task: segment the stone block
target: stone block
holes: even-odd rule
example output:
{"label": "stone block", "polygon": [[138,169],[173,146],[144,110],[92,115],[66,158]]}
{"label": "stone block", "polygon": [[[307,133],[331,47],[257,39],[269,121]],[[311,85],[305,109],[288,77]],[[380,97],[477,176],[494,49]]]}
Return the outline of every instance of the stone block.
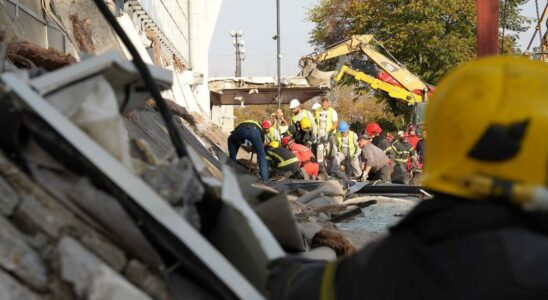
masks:
{"label": "stone block", "polygon": [[120,273],[127,263],[127,259],[124,252],[100,235],[93,231],[89,231],[84,234],[80,239],[81,243],[87,248],[89,249],[96,255],[112,268]]}
{"label": "stone block", "polygon": [[0,299],[5,300],[23,300],[21,299],[30,300],[39,300],[43,298],[33,292],[6,273],[0,268]]}
{"label": "stone block", "polygon": [[14,210],[19,203],[20,199],[18,195],[2,177],[0,177],[0,213],[6,216],[11,216]]}
{"label": "stone block", "polygon": [[124,272],[125,277],[138,287],[157,300],[171,300],[172,298],[170,294],[164,281],[156,275],[151,273],[144,264],[136,260],[131,260],[128,264]]}
{"label": "stone block", "polygon": [[0,215],[0,266],[4,269],[13,273],[19,279],[32,288],[38,290],[47,290],[48,282],[48,277],[46,267],[39,255],[27,244],[25,236],[6,219]]}
{"label": "stone block", "polygon": [[117,299],[147,300],[151,299],[150,297],[130,283],[74,239],[66,236],[60,240],[57,249],[60,264],[61,276],[63,280],[72,284],[76,295],[81,298],[92,299],[112,300]]}

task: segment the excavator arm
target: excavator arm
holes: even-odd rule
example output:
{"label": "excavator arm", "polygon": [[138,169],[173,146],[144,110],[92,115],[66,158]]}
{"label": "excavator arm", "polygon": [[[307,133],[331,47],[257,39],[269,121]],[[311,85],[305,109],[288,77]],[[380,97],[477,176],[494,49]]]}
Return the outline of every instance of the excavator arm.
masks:
{"label": "excavator arm", "polygon": [[324,51],[304,57],[300,60],[300,65],[303,70],[310,65],[315,65],[321,62],[334,58],[347,55],[356,52],[362,53],[377,66],[382,70],[376,77],[353,69],[349,66],[345,65],[338,71],[335,80],[340,81],[345,74],[352,76],[357,80],[370,84],[371,88],[383,90],[388,93],[391,97],[405,101],[411,105],[423,101],[422,92],[429,89],[428,86],[404,67],[383,55],[370,44],[376,41],[372,35],[354,35],[348,39],[329,47]]}

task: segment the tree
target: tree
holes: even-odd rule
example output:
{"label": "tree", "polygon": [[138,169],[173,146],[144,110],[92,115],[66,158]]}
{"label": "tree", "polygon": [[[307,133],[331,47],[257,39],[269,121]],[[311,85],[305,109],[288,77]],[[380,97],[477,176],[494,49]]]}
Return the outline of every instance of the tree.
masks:
{"label": "tree", "polygon": [[[319,50],[350,36],[356,34],[373,34],[382,45],[412,72],[431,84],[436,84],[445,73],[459,65],[474,58],[476,51],[476,17],[475,0],[322,0],[318,5],[309,10],[309,20],[317,24],[311,33],[310,42]],[[506,53],[516,53],[518,49],[516,41],[517,33],[527,30],[530,21],[522,15],[519,6],[529,0],[501,0],[501,24],[505,29],[504,48]],[[392,99],[386,102],[395,114],[404,114],[408,108],[403,104]]]}

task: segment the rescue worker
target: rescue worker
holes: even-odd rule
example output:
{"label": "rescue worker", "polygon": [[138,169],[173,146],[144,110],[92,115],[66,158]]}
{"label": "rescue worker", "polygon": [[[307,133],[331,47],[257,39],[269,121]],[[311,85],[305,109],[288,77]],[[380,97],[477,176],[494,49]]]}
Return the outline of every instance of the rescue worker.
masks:
{"label": "rescue worker", "polygon": [[278,132],[275,127],[272,127],[270,121],[266,120],[262,122],[261,126],[263,130],[263,133],[265,137],[265,144],[267,145],[274,141],[276,141],[280,142],[281,138]]}
{"label": "rescue worker", "polygon": [[391,177],[394,167],[392,162],[385,153],[385,152],[373,144],[371,137],[367,134],[363,134],[358,138],[358,143],[361,150],[360,160],[363,165],[362,170],[361,181],[367,181],[365,180],[373,181],[380,180],[389,183],[391,182]]}
{"label": "rescue worker", "polygon": [[421,137],[417,144],[416,149],[418,160],[421,166],[422,165],[424,164],[425,148],[425,140],[427,137],[427,131],[425,130],[422,131]]}
{"label": "rescue worker", "polygon": [[388,149],[387,154],[390,159],[395,162],[394,170],[392,174],[392,182],[397,183],[409,184],[410,178],[408,171],[408,163],[411,158],[412,163],[416,164],[416,153],[411,146],[409,142],[407,132],[401,131],[398,134],[398,139]]}
{"label": "rescue worker", "polygon": [[271,116],[273,120],[272,127],[276,128],[278,131],[280,136],[281,136],[286,133],[289,129],[289,124],[286,119],[285,119],[283,110],[280,108],[278,108],[275,113],[274,112]]}
{"label": "rescue worker", "polygon": [[312,123],[311,119],[305,117],[305,118],[301,119],[297,130],[294,132],[293,137],[296,142],[300,144],[305,145],[311,149],[315,141],[315,138],[312,131]]}
{"label": "rescue worker", "polygon": [[367,124],[365,132],[371,137],[372,137],[372,143],[376,146],[382,150],[386,152],[387,150],[391,145],[391,143],[387,140],[386,135],[382,133],[382,129],[378,123],[370,123],[368,124]]}
{"label": "rescue worker", "polygon": [[287,178],[293,177],[299,169],[299,161],[295,154],[291,151],[287,149],[280,147],[280,142],[274,141],[269,144],[268,151],[267,149],[266,154],[268,163],[271,170],[270,177],[277,177],[281,176]]}
{"label": "rescue worker", "polygon": [[408,127],[408,139],[413,149],[416,149],[416,146],[420,138],[416,133],[416,129],[414,125],[412,124],[411,123]]}
{"label": "rescue worker", "polygon": [[252,146],[253,151],[257,154],[257,160],[259,167],[261,181],[268,181],[268,166],[264,146],[264,141],[265,139],[261,125],[257,121],[251,120],[246,120],[238,125],[231,133],[228,138],[228,144],[229,156],[232,161],[236,161],[236,156],[241,145],[248,141]]}
{"label": "rescue worker", "polygon": [[289,108],[292,110],[293,114],[290,125],[289,132],[291,135],[295,135],[295,134],[300,128],[302,119],[309,119],[312,127],[311,133],[314,138],[316,137],[316,124],[311,120],[314,120],[312,113],[306,110],[301,108],[301,105],[298,99],[293,99],[290,101]]}
{"label": "rescue worker", "polygon": [[[422,201],[398,224],[390,229],[390,235],[366,246],[355,255],[335,262],[325,262],[294,257],[283,258],[270,263],[271,274],[267,285],[272,299],[456,299],[548,299],[548,148],[546,137],[548,130],[548,95],[544,88],[548,79],[548,67],[545,63],[517,57],[490,57],[462,66],[441,81],[432,101],[428,104],[426,116],[428,162],[425,166],[423,184],[434,196],[433,200]],[[460,137],[458,143],[453,142],[454,137]]]}
{"label": "rescue worker", "polygon": [[282,145],[287,148],[295,154],[298,159],[302,174],[304,179],[309,180],[309,179],[316,180],[318,176],[319,172],[319,166],[313,153],[310,148],[303,145],[296,143],[291,137],[287,136],[282,139]]}
{"label": "rescue worker", "polygon": [[337,152],[334,158],[331,169],[332,176],[338,176],[341,165],[345,165],[345,172],[347,177],[359,178],[362,174],[359,159],[360,148],[357,141],[357,134],[350,130],[348,124],[344,121],[339,124],[338,131],[336,137],[336,146]]}
{"label": "rescue worker", "polygon": [[[326,97],[322,97],[320,107],[315,110],[315,120],[318,131],[316,150],[316,155],[321,168],[325,169],[326,164],[324,161],[326,156],[333,156],[335,152],[334,148],[335,142],[335,137],[338,121],[338,114],[330,105],[329,101]],[[323,170],[324,174],[325,170]]]}

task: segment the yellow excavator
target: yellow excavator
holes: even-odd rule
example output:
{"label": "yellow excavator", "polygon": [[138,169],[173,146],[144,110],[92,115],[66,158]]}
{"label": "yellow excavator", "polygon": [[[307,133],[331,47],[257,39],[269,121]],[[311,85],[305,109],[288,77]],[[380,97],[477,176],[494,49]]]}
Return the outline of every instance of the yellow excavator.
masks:
{"label": "yellow excavator", "polygon": [[[392,98],[403,101],[414,106],[411,122],[419,126],[423,124],[424,107],[429,96],[434,89],[408,70],[400,63],[371,35],[354,35],[350,38],[330,46],[326,50],[302,57],[299,62],[301,73],[311,85],[325,84],[329,86],[332,76],[337,83],[346,75],[353,76],[357,81],[367,83],[371,89],[384,91]],[[354,54],[359,54],[358,67],[353,67],[356,63],[349,64],[345,63],[338,71],[330,72],[323,72],[318,69],[318,64],[325,62],[334,58],[347,57]],[[379,52],[376,47],[380,48],[389,55],[391,59]]]}

